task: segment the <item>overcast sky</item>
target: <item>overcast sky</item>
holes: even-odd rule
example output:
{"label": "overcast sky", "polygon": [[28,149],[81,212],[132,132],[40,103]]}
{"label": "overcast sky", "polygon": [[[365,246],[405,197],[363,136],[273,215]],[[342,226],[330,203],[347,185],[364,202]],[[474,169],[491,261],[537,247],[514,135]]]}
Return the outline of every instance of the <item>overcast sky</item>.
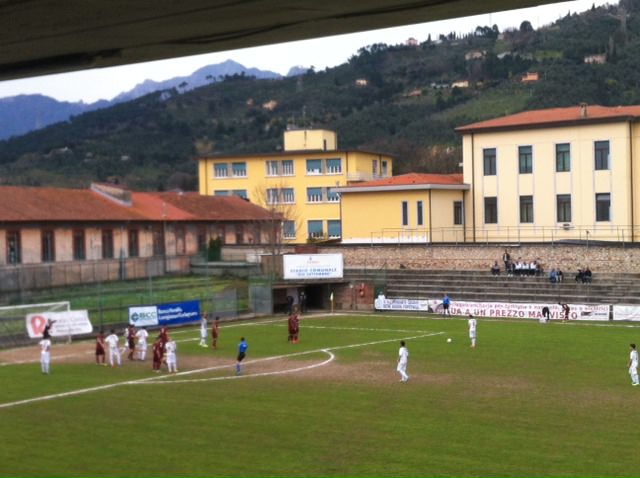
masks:
{"label": "overcast sky", "polygon": [[178,76],[185,76],[202,67],[232,59],[248,67],[274,71],[285,75],[292,66],[301,65],[306,67],[313,66],[318,70],[342,64],[360,48],[374,43],[399,44],[412,36],[421,42],[426,40],[429,34],[435,39],[439,35],[451,32],[466,33],[473,31],[476,26],[497,24],[501,31],[510,27],[518,27],[522,21],[527,20],[536,28],[551,23],[569,12],[583,12],[595,4],[617,3],[598,0],[576,0],[530,8],[378,30],[330,37],[172,59],[117,67],[89,70],[73,73],[50,75],[25,79],[0,82],[0,98],[22,94],[43,94],[62,101],[83,101],[88,103],[103,99],[111,99],[120,93],[129,90],[146,79],[159,81]]}

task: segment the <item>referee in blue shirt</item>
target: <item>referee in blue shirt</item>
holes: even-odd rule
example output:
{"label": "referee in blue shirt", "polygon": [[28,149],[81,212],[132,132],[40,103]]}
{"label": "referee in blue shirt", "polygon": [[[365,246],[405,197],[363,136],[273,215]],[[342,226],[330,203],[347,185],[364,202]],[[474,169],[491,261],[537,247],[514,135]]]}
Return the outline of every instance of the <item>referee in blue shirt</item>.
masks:
{"label": "referee in blue shirt", "polygon": [[236,368],[236,375],[240,375],[241,373],[241,363],[244,358],[245,358],[247,349],[248,349],[248,344],[243,336],[238,346],[238,352]]}

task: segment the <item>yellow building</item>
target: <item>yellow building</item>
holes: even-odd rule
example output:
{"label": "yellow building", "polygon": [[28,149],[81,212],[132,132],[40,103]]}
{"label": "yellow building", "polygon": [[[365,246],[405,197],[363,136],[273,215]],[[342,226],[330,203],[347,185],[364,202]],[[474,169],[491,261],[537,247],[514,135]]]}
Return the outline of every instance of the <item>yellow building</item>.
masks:
{"label": "yellow building", "polygon": [[472,241],[531,241],[584,240],[635,241],[639,238],[640,210],[640,106],[608,107],[584,105],[573,107],[529,111],[459,127],[455,130],[463,135],[464,182],[471,186],[466,203],[467,240]]}
{"label": "yellow building", "polygon": [[392,157],[386,154],[355,150],[339,150],[336,133],[328,130],[291,130],[284,133],[284,151],[271,153],[227,155],[202,157],[199,161],[199,192],[204,195],[236,195],[246,198],[252,202],[277,211],[284,216],[283,237],[286,242],[303,243],[309,240],[338,239],[342,237],[342,223],[340,217],[340,196],[332,189],[354,183],[392,176]]}
{"label": "yellow building", "polygon": [[464,207],[464,194],[470,187],[462,182],[462,174],[443,175],[439,174],[411,173],[334,189],[342,198],[342,222],[343,226],[342,243],[408,243],[461,242],[465,240]]}

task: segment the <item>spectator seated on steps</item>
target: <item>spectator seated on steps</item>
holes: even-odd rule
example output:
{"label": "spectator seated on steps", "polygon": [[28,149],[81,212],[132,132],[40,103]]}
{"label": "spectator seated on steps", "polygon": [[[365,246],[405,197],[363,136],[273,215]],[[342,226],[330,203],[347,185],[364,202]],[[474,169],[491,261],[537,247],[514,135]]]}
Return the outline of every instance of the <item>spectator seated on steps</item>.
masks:
{"label": "spectator seated on steps", "polygon": [[500,275],[500,266],[498,265],[498,261],[494,261],[494,263],[491,267],[491,271],[492,275],[496,276]]}
{"label": "spectator seated on steps", "polygon": [[574,277],[575,282],[584,282],[583,277],[583,270],[580,268],[579,267],[577,274],[576,272],[575,279]]}
{"label": "spectator seated on steps", "polygon": [[583,274],[582,281],[584,283],[591,283],[592,281],[592,273],[588,266],[583,270]]}
{"label": "spectator seated on steps", "polygon": [[557,283],[559,282],[557,272],[555,268],[552,268],[549,275],[549,281],[552,283]]}

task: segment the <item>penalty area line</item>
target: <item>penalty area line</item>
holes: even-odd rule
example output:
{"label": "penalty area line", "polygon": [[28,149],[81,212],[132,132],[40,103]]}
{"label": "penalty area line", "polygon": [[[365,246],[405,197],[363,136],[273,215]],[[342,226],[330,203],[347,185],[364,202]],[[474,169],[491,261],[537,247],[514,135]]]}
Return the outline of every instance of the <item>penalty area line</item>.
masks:
{"label": "penalty area line", "polygon": [[[160,382],[160,380],[181,376],[186,376],[197,373],[201,373],[218,369],[231,367],[236,364],[210,367],[177,373],[172,375],[155,376],[134,380],[130,380],[92,387],[64,392],[3,403],[0,403],[0,409],[9,408],[15,406],[73,396],[106,390],[122,386],[152,383],[172,383],[172,381]],[[399,340],[412,340],[445,334],[443,332],[436,332],[426,334],[404,337],[331,347],[325,347],[317,349],[264,358],[246,362],[246,366],[249,364],[317,353],[330,353],[333,357],[332,351],[375,345],[386,343],[395,342]],[[247,375],[247,378],[273,374],[273,372],[266,372],[261,375],[256,374],[252,375]],[[318,363],[313,365],[320,366]]]}

